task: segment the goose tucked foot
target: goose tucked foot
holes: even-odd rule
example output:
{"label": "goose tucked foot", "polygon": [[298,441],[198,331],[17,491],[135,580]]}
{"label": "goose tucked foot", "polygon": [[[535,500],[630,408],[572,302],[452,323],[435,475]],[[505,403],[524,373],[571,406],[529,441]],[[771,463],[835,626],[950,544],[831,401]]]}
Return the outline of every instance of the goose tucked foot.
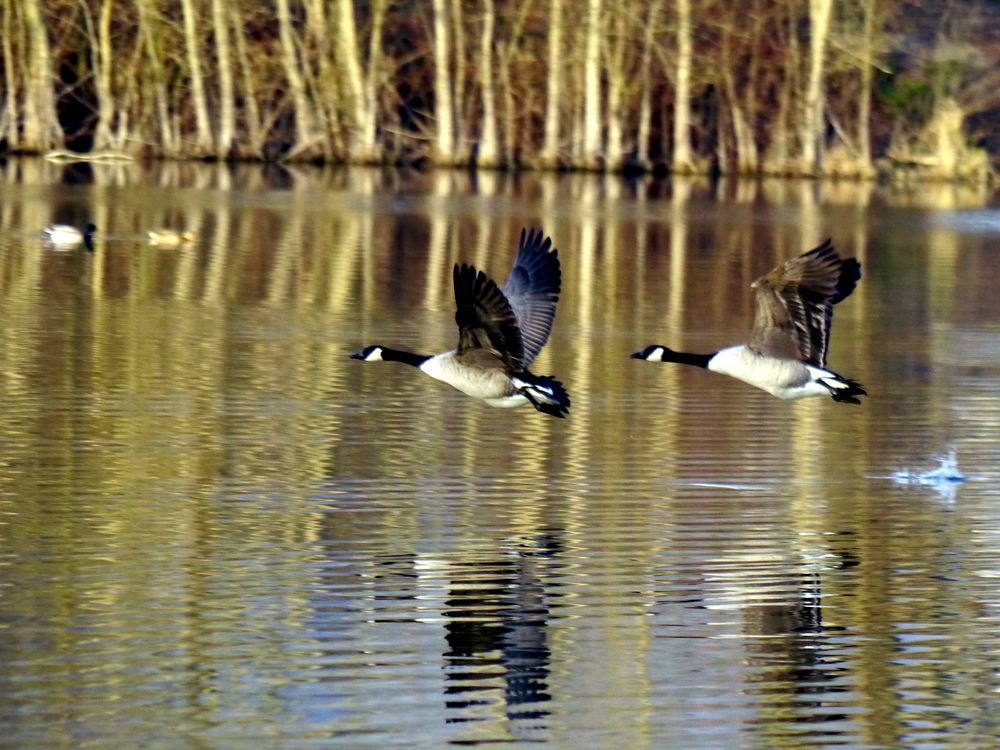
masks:
{"label": "goose tucked foot", "polygon": [[555,417],[564,418],[568,413],[571,403],[569,396],[562,384],[554,378],[549,376],[534,376],[527,372],[519,376],[514,376],[512,380],[518,394],[523,395],[532,405],[537,410]]}

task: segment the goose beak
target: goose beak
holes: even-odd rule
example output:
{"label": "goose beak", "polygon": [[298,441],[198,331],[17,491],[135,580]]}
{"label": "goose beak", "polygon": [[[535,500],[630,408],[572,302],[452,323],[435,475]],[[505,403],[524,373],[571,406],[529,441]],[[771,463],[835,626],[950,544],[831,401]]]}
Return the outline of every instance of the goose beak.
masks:
{"label": "goose beak", "polygon": [[365,358],[364,350],[360,350],[351,354],[350,357],[351,359],[364,360]]}
{"label": "goose beak", "polygon": [[630,358],[637,359],[644,359],[643,354],[643,352],[635,352],[630,355]]}

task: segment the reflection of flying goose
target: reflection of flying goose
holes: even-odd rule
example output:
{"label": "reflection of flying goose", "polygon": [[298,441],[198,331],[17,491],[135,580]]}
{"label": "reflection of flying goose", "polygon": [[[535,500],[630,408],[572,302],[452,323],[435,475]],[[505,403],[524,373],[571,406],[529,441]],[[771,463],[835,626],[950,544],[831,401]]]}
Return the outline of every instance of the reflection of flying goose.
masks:
{"label": "reflection of flying goose", "polygon": [[72,249],[83,245],[88,249],[93,249],[93,236],[97,229],[95,224],[89,222],[82,231],[73,225],[59,224],[53,224],[45,227],[41,235],[44,242],[55,249]]}
{"label": "reflection of flying goose", "polygon": [[149,244],[159,247],[168,248],[175,248],[194,243],[196,239],[195,233],[189,231],[179,232],[175,230],[167,229],[156,229],[149,231],[147,235]]}
{"label": "reflection of flying goose", "polygon": [[555,378],[533,375],[527,368],[545,344],[550,334],[561,284],[561,274],[557,251],[541,231],[522,231],[517,259],[506,283],[501,289],[482,272],[466,264],[456,265],[453,273],[459,341],[457,349],[436,355],[422,355],[377,345],[368,346],[350,356],[363,361],[396,361],[415,366],[427,374],[495,407],[516,407],[529,402],[538,410],[557,417],[564,417],[570,408],[570,399],[562,385]]}
{"label": "reflection of flying goose", "polygon": [[855,258],[841,259],[828,239],[815,249],[787,261],[753,283],[756,307],[753,331],[748,344],[726,348],[712,354],[697,354],[673,351],[662,345],[653,345],[633,354],[633,358],[693,365],[731,376],[764,390],[779,398],[788,400],[828,394],[836,401],[859,404],[858,396],[867,394],[860,384],[826,369],[826,358],[834,305],[850,295],[861,275],[860,265]]}

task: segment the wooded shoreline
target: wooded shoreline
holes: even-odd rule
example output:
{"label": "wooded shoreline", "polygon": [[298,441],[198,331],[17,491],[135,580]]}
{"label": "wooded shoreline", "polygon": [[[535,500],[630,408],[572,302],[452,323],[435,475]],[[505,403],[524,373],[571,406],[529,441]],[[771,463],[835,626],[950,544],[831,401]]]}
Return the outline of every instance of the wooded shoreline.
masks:
{"label": "wooded shoreline", "polygon": [[0,0],[0,61],[3,71],[0,117],[0,151],[79,158],[103,157],[390,164],[674,173],[990,181],[1000,154],[1000,6],[979,0],[954,3],[895,0],[764,0],[730,4],[715,0],[586,0],[578,5],[558,0],[376,0],[135,0]]}

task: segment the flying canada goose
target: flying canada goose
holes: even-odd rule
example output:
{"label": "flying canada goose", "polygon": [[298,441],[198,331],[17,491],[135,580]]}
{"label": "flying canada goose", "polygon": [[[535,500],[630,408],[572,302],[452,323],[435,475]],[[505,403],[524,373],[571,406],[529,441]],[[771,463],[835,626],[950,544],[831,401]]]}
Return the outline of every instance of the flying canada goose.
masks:
{"label": "flying canada goose", "polygon": [[748,344],[726,348],[711,354],[698,354],[674,351],[662,345],[653,345],[631,355],[635,359],[672,362],[697,366],[734,377],[782,399],[789,400],[829,394],[835,401],[859,404],[858,396],[868,394],[859,383],[826,369],[826,359],[834,306],[851,294],[861,276],[860,265],[855,258],[841,259],[829,239],[814,249],[787,261],[753,283],[756,307],[753,330]]}
{"label": "flying canada goose", "polygon": [[89,222],[82,231],[73,225],[59,224],[53,224],[44,228],[41,234],[42,240],[54,249],[65,250],[73,249],[83,244],[88,250],[93,250],[93,236],[97,229],[95,224]]}
{"label": "flying canada goose", "polygon": [[368,346],[352,354],[352,358],[367,361],[396,361],[415,366],[430,376],[494,407],[508,408],[530,403],[538,410],[556,417],[565,417],[570,407],[570,398],[560,382],[551,377],[534,375],[527,369],[549,338],[561,285],[561,274],[558,252],[540,230],[528,232],[522,229],[517,257],[507,283],[501,288],[484,273],[467,264],[455,265],[453,275],[459,340],[457,349],[435,355],[422,355],[378,345]]}
{"label": "flying canada goose", "polygon": [[193,244],[196,240],[196,236],[193,232],[187,231],[179,232],[175,230],[165,229],[157,229],[153,230],[149,230],[147,234],[149,244],[155,246],[165,248],[176,248],[185,245]]}

